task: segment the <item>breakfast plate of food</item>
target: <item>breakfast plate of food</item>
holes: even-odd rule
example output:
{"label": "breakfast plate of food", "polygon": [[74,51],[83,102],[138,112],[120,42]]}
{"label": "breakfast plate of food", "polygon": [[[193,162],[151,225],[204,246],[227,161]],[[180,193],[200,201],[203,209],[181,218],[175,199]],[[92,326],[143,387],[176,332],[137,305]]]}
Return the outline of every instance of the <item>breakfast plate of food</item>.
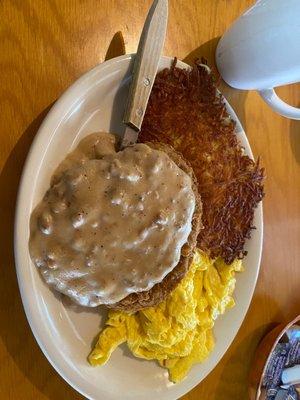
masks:
{"label": "breakfast plate of food", "polygon": [[192,67],[172,58],[161,57],[137,144],[120,149],[119,140],[124,133],[123,116],[130,83],[133,55],[124,55],[98,65],[75,82],[54,105],[38,131],[26,161],[18,195],[15,226],[15,255],[18,280],[26,315],[36,340],[51,364],[68,383],[89,399],[148,399],[176,399],[193,388],[216,366],[234,338],[245,316],[253,294],[259,270],[263,235],[262,204],[264,171],[253,157],[245,132],[232,108],[216,88],[213,75],[204,61],[196,61]]}
{"label": "breakfast plate of food", "polygon": [[177,399],[202,380],[214,367],[233,339],[247,311],[258,275],[262,244],[262,208],[264,169],[253,158],[246,136],[235,114],[216,87],[213,75],[205,60],[196,60],[192,67],[175,59],[161,56],[167,26],[168,4],[167,0],[154,0],[146,19],[136,54],[118,57],[99,65],[75,82],[55,104],[39,129],[26,161],[18,195],[15,228],[15,254],[18,280],[26,315],[34,335],[46,357],[65,380],[86,397],[92,399],[151,399],[155,396],[164,399]]}

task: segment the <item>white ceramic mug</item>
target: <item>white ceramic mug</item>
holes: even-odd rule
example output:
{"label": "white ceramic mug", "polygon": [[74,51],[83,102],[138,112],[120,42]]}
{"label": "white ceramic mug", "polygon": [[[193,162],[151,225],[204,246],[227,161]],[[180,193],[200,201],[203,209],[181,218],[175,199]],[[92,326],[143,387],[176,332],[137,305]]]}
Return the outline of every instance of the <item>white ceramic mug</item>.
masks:
{"label": "white ceramic mug", "polygon": [[256,89],[265,101],[277,112],[286,117],[294,119],[300,119],[300,109],[289,105],[280,99],[275,92],[274,87],[293,83],[300,82],[300,0],[259,0],[239,18],[224,35],[219,42],[216,52],[216,64],[223,79],[231,86],[235,88],[249,90]]}

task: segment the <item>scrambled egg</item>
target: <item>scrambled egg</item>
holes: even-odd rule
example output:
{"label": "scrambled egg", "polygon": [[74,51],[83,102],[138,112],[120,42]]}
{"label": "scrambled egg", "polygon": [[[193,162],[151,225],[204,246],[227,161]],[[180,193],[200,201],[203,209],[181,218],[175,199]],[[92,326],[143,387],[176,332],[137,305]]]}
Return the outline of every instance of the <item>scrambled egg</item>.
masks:
{"label": "scrambled egg", "polygon": [[100,333],[97,344],[89,356],[89,361],[93,366],[105,364],[116,347],[125,341],[133,354],[137,357],[150,360],[157,360],[161,366],[168,369],[170,380],[176,383],[184,378],[195,363],[203,362],[214,348],[214,340],[212,330],[214,322],[219,315],[224,313],[227,308],[234,306],[232,295],[235,285],[235,272],[243,269],[241,261],[236,259],[231,265],[225,264],[221,258],[213,260],[197,249],[190,269],[186,276],[165,301],[155,307],[151,307],[135,313],[130,314],[120,311],[110,311],[104,328]]}

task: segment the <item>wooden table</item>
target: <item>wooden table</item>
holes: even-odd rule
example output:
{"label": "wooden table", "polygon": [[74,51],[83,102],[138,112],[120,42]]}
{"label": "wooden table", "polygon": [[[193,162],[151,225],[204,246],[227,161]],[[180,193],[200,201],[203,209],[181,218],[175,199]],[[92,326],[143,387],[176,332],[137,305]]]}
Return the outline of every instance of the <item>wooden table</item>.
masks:
{"label": "wooden table", "polygon": [[[117,36],[111,41],[118,30],[124,35],[127,53],[135,51],[146,13],[151,1],[121,0],[1,0],[0,5],[1,36],[0,45],[0,172],[0,253],[1,267],[0,290],[0,399],[26,400],[30,399],[73,400],[82,398],[56,374],[39,349],[32,335],[24,314],[18,290],[13,259],[13,230],[14,208],[18,183],[24,161],[31,143],[41,122],[53,103],[74,80],[107,57],[119,55],[122,50]],[[264,203],[264,216],[265,224],[264,249],[261,271],[253,300],[246,318],[234,342],[215,370],[200,384],[183,398],[187,400],[243,400],[247,398],[247,377],[255,348],[262,337],[275,323],[291,319],[300,311],[300,135],[300,122],[291,121],[283,118],[271,111],[255,92],[242,92],[231,89],[223,84],[222,90],[236,111],[243,124],[255,154],[261,156],[267,171],[266,196]],[[217,41],[234,19],[252,4],[253,0],[170,0],[170,14],[168,32],[164,53],[190,61],[197,56],[204,55],[212,64]],[[294,105],[300,104],[300,85],[295,85],[279,89],[280,95]]]}

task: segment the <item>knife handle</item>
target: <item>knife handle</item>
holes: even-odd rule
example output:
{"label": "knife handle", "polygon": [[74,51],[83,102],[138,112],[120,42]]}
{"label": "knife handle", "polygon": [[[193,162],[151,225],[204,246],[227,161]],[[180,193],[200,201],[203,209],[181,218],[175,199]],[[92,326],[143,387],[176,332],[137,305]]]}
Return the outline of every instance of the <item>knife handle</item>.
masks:
{"label": "knife handle", "polygon": [[130,85],[128,100],[124,116],[123,122],[140,131],[149,98],[158,68],[159,61],[163,46],[167,27],[168,9],[168,0],[155,0],[150,9],[146,19],[139,43],[137,53],[134,60],[131,87]]}

